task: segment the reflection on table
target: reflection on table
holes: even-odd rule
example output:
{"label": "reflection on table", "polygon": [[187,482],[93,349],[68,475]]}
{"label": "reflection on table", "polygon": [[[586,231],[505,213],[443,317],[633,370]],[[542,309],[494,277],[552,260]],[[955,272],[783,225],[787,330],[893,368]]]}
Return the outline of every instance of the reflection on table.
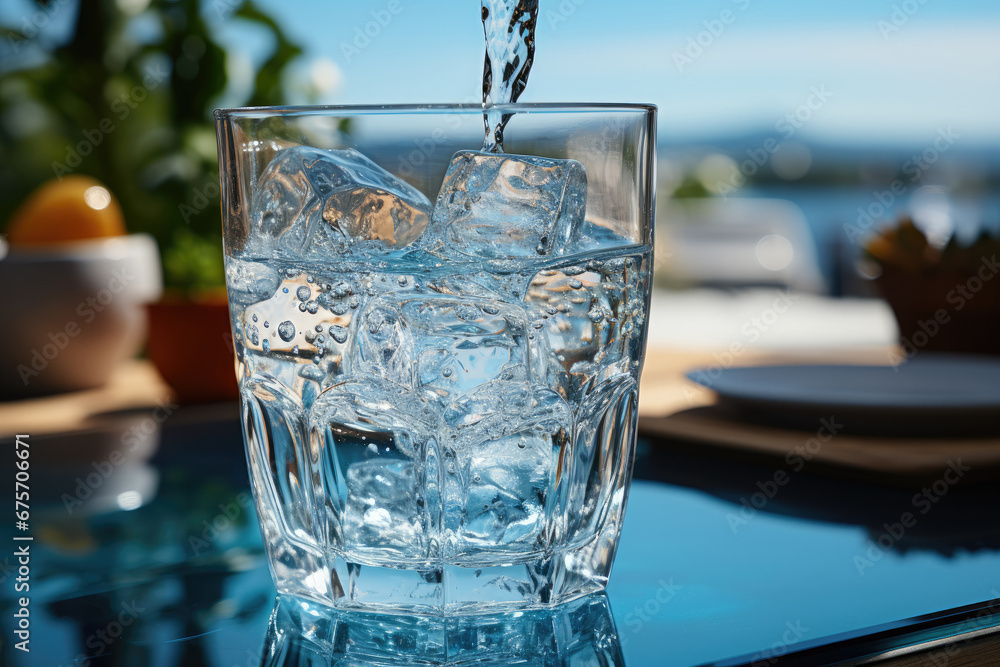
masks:
{"label": "reflection on table", "polygon": [[401,616],[330,610],[297,598],[278,596],[271,614],[260,667],[310,667],[329,664],[390,666],[402,664],[505,666],[515,664],[559,666],[596,665],[614,667],[626,664],[606,595],[598,594],[581,598],[551,610],[536,610],[510,613],[439,617]]}

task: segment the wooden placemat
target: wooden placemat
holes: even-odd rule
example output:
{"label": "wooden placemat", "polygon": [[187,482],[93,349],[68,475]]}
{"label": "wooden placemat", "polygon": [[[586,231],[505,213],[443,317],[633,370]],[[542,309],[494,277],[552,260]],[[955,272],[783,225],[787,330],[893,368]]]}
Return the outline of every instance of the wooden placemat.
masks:
{"label": "wooden placemat", "polygon": [[[734,453],[773,460],[776,467],[793,469],[808,466],[810,470],[871,481],[905,484],[934,482],[955,466],[971,467],[979,481],[1000,478],[1000,437],[942,438],[906,438],[854,435],[844,432],[820,439],[817,433],[755,424],[740,420],[716,405],[713,392],[684,379],[684,373],[695,368],[709,368],[718,363],[717,355],[665,350],[649,350],[641,387],[639,433],[654,442],[695,444],[705,448],[706,454],[730,455]],[[799,354],[746,354],[729,365],[752,365],[768,363],[826,363],[885,364],[888,357],[887,350],[856,350],[835,353],[803,352]]]}
{"label": "wooden placemat", "polygon": [[10,438],[16,434],[45,435],[60,433],[70,433],[99,427],[105,414],[129,410],[161,406],[167,410],[175,411],[170,390],[152,364],[143,360],[131,360],[122,364],[112,375],[108,383],[100,388],[21,400],[0,402],[0,438]]}

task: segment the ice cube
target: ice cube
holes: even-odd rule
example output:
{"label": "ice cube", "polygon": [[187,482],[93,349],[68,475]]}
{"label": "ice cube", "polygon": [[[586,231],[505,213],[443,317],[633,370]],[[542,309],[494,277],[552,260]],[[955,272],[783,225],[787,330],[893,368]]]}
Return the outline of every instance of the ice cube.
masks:
{"label": "ice cube", "polygon": [[366,377],[346,378],[324,390],[316,400],[310,412],[310,430],[331,436],[334,441],[366,448],[373,443],[391,443],[396,451],[412,457],[436,430],[439,408],[422,393],[414,392],[379,377]]}
{"label": "ice cube", "polygon": [[539,426],[553,433],[561,429],[570,431],[572,424],[571,410],[565,400],[549,388],[540,385],[534,386],[522,381],[509,381],[498,379],[484,384],[450,404],[443,412],[443,426],[449,434],[445,439],[447,446],[461,448],[471,441],[495,440],[534,426]]}
{"label": "ice cube", "polygon": [[432,391],[445,403],[497,378],[526,380],[530,375],[529,362],[542,355],[529,349],[527,317],[520,306],[482,297],[420,296],[409,293],[393,293],[374,299],[361,315],[356,331],[357,340],[351,358],[355,375],[384,377],[409,388]]}
{"label": "ice cube", "polygon": [[366,550],[371,555],[390,548],[394,553],[383,552],[380,557],[427,558],[435,539],[437,496],[436,433],[439,420],[439,407],[419,394],[377,377],[347,379],[326,389],[315,402],[309,414],[311,440],[320,457],[324,494],[328,501],[331,535],[340,535],[342,548],[359,553]]}
{"label": "ice cube", "polygon": [[459,550],[475,546],[493,548],[518,543],[535,543],[544,529],[546,500],[548,493],[552,463],[552,447],[550,435],[537,428],[531,428],[496,440],[472,444],[458,457],[465,489],[462,514],[459,519]]}
{"label": "ice cube", "polygon": [[587,179],[583,166],[578,161],[495,153],[460,151],[452,158],[434,207],[432,218],[432,234],[424,244],[433,252],[445,254],[454,250],[467,256],[490,259],[559,255],[577,239],[586,209]]}
{"label": "ice cube", "polygon": [[525,299],[525,306],[537,322],[544,314],[543,325],[538,332],[551,352],[549,359],[549,385],[558,388],[572,402],[579,400],[601,369],[619,360],[622,354],[621,340],[616,338],[621,303],[625,290],[620,278],[602,265],[592,262],[590,266],[569,266],[556,270],[543,270],[533,277]]}
{"label": "ice cube", "polygon": [[445,410],[441,437],[446,458],[445,493],[445,524],[451,548],[459,553],[478,548],[502,549],[511,545],[544,547],[548,531],[546,527],[547,505],[552,503],[553,474],[562,467],[572,429],[572,413],[567,403],[548,388],[520,382],[493,381],[453,403]]}
{"label": "ice cube", "polygon": [[244,261],[227,255],[225,258],[226,280],[229,291],[229,298],[236,303],[245,304],[252,304],[269,298],[274,294],[281,282],[281,278],[273,267],[265,263]]}
{"label": "ice cube", "polygon": [[259,256],[287,255],[293,257],[320,258],[350,250],[377,253],[406,246],[415,240],[425,229],[432,206],[424,195],[353,149],[333,150],[297,146],[280,151],[265,168],[252,197],[248,254]]}
{"label": "ice cube", "polygon": [[346,547],[383,548],[387,547],[408,550],[420,544],[422,534],[422,525],[417,498],[417,487],[413,461],[371,459],[349,465],[346,474],[347,495],[343,523],[343,534]]}

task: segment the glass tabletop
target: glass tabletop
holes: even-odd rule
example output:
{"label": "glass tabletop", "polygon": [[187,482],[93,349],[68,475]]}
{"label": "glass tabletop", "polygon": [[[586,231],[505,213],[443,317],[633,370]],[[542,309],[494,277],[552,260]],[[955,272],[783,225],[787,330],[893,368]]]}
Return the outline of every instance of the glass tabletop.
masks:
{"label": "glass tabletop", "polygon": [[[764,462],[708,456],[695,446],[641,441],[621,543],[607,596],[587,600],[543,626],[558,629],[563,622],[587,627],[614,662],[638,665],[772,664],[808,651],[807,664],[826,664],[891,647],[997,625],[990,600],[1000,597],[1000,528],[994,489],[967,471],[941,492],[856,484],[802,472],[777,490],[767,486],[775,471]],[[11,665],[101,665],[212,666],[301,664],[302,650],[275,641],[296,641],[286,630],[298,602],[275,600],[252,507],[235,407],[227,406],[133,439],[134,431],[31,438],[31,517],[28,531],[16,531],[13,517],[0,530],[9,545],[0,557],[0,662]],[[9,442],[0,472],[14,480],[13,445]],[[28,635],[15,633],[26,624],[13,615],[26,605],[29,612]],[[29,552],[28,574],[19,569],[18,548]],[[15,648],[27,635],[30,654]],[[527,619],[506,628],[516,634]],[[948,610],[950,615],[919,618]]]}

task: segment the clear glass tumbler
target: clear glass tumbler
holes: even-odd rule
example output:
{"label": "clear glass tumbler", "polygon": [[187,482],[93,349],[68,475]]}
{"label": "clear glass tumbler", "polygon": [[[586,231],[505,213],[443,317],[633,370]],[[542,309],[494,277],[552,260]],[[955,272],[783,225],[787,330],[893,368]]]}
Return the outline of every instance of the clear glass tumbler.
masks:
{"label": "clear glass tumbler", "polygon": [[227,280],[249,472],[271,570],[278,590],[338,607],[426,614],[552,606],[604,588],[612,565],[631,479],[639,380],[645,345],[652,265],[655,170],[655,107],[640,105],[514,105],[499,109],[509,116],[503,153],[482,153],[483,109],[475,105],[231,109],[216,111]]}

